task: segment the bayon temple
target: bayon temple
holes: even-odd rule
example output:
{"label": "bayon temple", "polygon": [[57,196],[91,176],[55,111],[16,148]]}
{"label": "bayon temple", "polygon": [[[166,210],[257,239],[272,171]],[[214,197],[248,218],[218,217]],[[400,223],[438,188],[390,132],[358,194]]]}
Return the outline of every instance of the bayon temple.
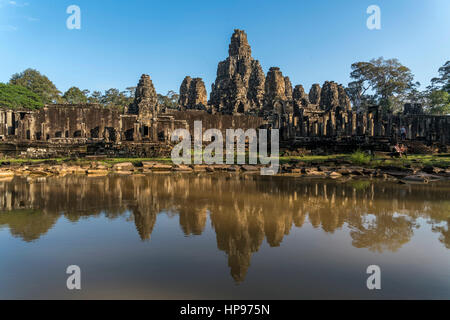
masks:
{"label": "bayon temple", "polygon": [[370,107],[368,111],[363,113],[353,111],[348,97],[343,86],[332,81],[327,81],[321,85],[315,83],[307,93],[301,84],[293,86],[289,78],[277,67],[272,67],[265,76],[259,61],[254,59],[245,31],[235,30],[232,36],[227,58],[218,64],[217,77],[211,88],[209,102],[205,85],[201,78],[186,77],[180,85],[178,109],[163,109],[158,103],[157,95],[150,76],[142,75],[136,90],[134,102],[125,108],[123,112],[93,104],[77,105],[47,105],[37,111],[23,110],[0,110],[0,155],[17,155],[32,150],[40,150],[40,156],[103,154],[113,156],[135,156],[148,157],[167,154],[171,148],[171,133],[178,128],[193,130],[194,121],[202,120],[203,129],[216,128],[223,130],[230,128],[251,129],[263,128],[280,130],[281,147],[292,150],[299,148],[328,150],[333,152],[351,150],[357,148],[369,148],[375,150],[386,150],[399,139],[401,127],[406,127],[407,141],[444,149],[450,144],[450,116],[439,116],[425,115],[419,104],[406,104],[402,114],[386,114],[377,106]]}

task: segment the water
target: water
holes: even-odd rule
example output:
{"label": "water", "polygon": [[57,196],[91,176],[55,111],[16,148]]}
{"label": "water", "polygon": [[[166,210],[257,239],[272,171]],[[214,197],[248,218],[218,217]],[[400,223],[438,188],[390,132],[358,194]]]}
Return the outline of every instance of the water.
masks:
{"label": "water", "polygon": [[[107,298],[168,299],[245,299],[374,298],[450,298],[450,184],[410,185],[369,181],[344,182],[283,177],[205,174],[159,174],[136,176],[87,177],[81,176],[54,177],[27,181],[24,177],[0,182],[0,299],[32,298],[51,299]],[[66,286],[68,265],[79,265],[82,272],[82,290],[70,292]],[[381,290],[367,290],[368,265],[378,265],[381,269]]]}

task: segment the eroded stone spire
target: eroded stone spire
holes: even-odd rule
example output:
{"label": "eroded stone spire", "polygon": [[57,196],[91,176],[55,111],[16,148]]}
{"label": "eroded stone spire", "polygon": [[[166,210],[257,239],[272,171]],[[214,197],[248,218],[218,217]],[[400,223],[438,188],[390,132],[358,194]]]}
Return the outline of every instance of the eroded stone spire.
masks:
{"label": "eroded stone spire", "polygon": [[229,56],[232,57],[232,56],[240,58],[251,58],[251,48],[248,42],[246,33],[243,30],[235,29],[233,34],[231,38],[231,42],[229,46]]}
{"label": "eroded stone spire", "polygon": [[206,107],[207,103],[207,94],[204,82],[201,78],[196,78],[192,79],[191,77],[187,76],[183,81],[180,88],[180,93],[179,104],[183,107],[191,109],[203,107]]}
{"label": "eroded stone spire", "polygon": [[265,78],[264,73],[259,62],[251,57],[251,49],[248,43],[246,32],[236,29],[231,38],[231,42],[229,46],[229,56],[226,60],[219,63],[217,70],[217,77],[212,87],[210,103],[217,111],[228,114],[238,113],[256,113],[263,107]]}
{"label": "eroded stone spire", "polygon": [[157,95],[151,79],[149,75],[143,74],[141,77],[135,92],[135,99],[133,103],[130,107],[128,111],[131,114],[138,114],[143,116],[150,115],[156,115],[159,110],[158,103]]}

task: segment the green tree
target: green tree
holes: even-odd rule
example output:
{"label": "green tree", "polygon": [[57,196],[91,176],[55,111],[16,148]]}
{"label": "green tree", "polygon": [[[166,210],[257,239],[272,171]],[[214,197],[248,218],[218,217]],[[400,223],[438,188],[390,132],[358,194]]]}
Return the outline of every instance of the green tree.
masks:
{"label": "green tree", "polygon": [[447,91],[441,90],[434,90],[429,93],[428,97],[429,101],[427,109],[427,112],[431,114],[442,115],[446,115],[450,114],[450,95]]}
{"label": "green tree", "polygon": [[432,79],[431,82],[431,86],[429,86],[433,89],[443,90],[447,92],[448,93],[450,93],[450,61],[448,61],[437,71],[439,72],[439,76]]}
{"label": "green tree", "polygon": [[128,93],[129,97],[133,98],[133,100],[135,96],[135,92],[137,87],[135,86],[131,87],[127,87],[126,90]]}
{"label": "green tree", "polygon": [[91,103],[96,103],[100,104],[101,102],[102,96],[102,92],[98,91],[94,91],[88,98],[88,102]]}
{"label": "green tree", "polygon": [[69,104],[84,104],[88,102],[88,98],[87,96],[89,93],[88,89],[83,91],[76,87],[72,87],[66,91],[62,97],[64,101],[65,102]]}
{"label": "green tree", "polygon": [[32,69],[26,69],[24,72],[13,74],[9,82],[9,83],[13,85],[18,85],[27,88],[39,96],[40,96],[43,103],[47,104],[52,103],[56,103],[60,101],[60,91],[56,87],[46,76],[41,74],[39,71]]}
{"label": "green tree", "polygon": [[375,102],[383,107],[385,111],[393,112],[401,110],[402,104],[406,100],[406,96],[420,84],[418,82],[414,83],[414,77],[409,68],[405,67],[396,59],[385,59],[381,57],[367,62],[358,62],[351,65],[352,70],[350,77],[355,81],[349,82],[348,90],[351,94],[353,105],[358,109],[368,106],[364,104]]}
{"label": "green tree", "polygon": [[100,100],[101,104],[105,107],[112,108],[118,108],[122,110],[131,103],[132,103],[133,99],[129,94],[125,91],[120,92],[118,89],[112,88],[107,90]]}
{"label": "green tree", "polygon": [[168,91],[167,95],[157,94],[158,102],[159,105],[163,107],[162,108],[176,109],[178,105],[179,95],[175,92],[171,90],[169,91]]}
{"label": "green tree", "polygon": [[16,85],[0,83],[0,107],[8,109],[37,109],[43,107],[43,103],[41,97],[30,90],[24,87]]}

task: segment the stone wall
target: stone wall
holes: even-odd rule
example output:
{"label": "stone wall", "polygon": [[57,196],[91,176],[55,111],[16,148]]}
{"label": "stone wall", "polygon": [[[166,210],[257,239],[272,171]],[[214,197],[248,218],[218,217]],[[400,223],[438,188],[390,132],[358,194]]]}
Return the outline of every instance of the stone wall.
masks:
{"label": "stone wall", "polygon": [[172,116],[177,120],[183,120],[187,122],[191,135],[193,135],[194,125],[194,121],[201,121],[202,123],[203,131],[211,128],[220,129],[225,136],[226,129],[237,128],[243,129],[244,130],[261,128],[268,123],[263,118],[249,115],[233,115],[211,114],[207,112],[198,110],[187,110],[185,111],[170,111],[170,115]]}

